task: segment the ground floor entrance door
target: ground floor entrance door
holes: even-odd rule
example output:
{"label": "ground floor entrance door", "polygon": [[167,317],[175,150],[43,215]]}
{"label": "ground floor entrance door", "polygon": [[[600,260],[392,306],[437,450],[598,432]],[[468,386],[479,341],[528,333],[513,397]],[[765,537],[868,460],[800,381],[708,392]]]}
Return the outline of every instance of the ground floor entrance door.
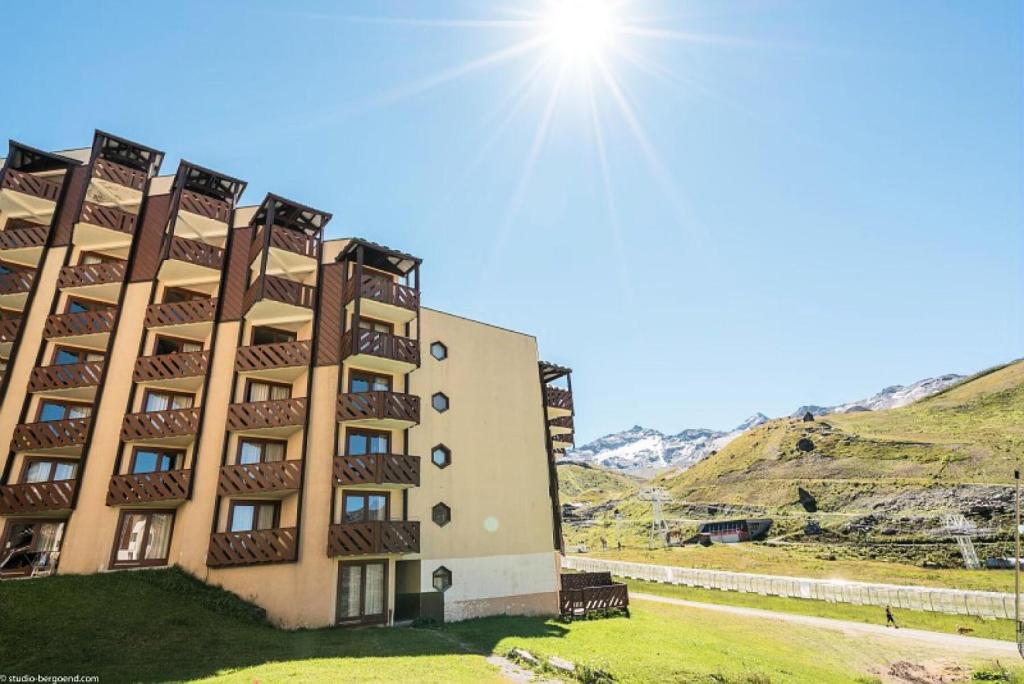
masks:
{"label": "ground floor entrance door", "polygon": [[387,561],[340,562],[339,569],[337,611],[337,624],[364,624],[385,622],[387,617]]}

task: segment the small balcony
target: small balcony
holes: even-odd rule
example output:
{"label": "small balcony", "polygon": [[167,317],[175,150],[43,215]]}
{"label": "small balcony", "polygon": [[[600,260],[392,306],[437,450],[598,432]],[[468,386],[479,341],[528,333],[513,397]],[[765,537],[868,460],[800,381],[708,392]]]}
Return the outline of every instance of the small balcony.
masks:
{"label": "small balcony", "polygon": [[58,279],[58,287],[67,292],[110,303],[116,303],[127,271],[127,261],[92,263],[62,267]]}
{"label": "small balcony", "polygon": [[316,288],[290,279],[264,273],[251,284],[246,293],[243,303],[243,310],[247,319],[262,324],[302,321],[312,319],[316,298]]}
{"label": "small balcony", "polygon": [[572,393],[567,390],[550,386],[545,386],[544,390],[545,402],[547,409],[547,414],[549,419],[558,417],[571,416],[573,409]]}
{"label": "small balcony", "polygon": [[200,406],[184,409],[174,409],[126,414],[122,422],[121,439],[126,442],[157,440],[168,443],[185,444],[191,442],[197,431],[201,412]]}
{"label": "small balcony", "polygon": [[152,304],[146,309],[145,324],[147,328],[159,328],[171,335],[193,339],[202,340],[212,332],[214,318],[217,307],[217,301],[214,297],[208,299],[196,299],[179,302]]}
{"label": "small balcony", "polygon": [[146,383],[161,387],[173,389],[197,389],[202,383],[207,373],[209,361],[209,351],[175,353],[140,357],[136,361],[132,380],[137,383]]}
{"label": "small balcony", "polygon": [[157,503],[162,504],[176,504],[188,499],[192,470],[173,470],[156,472],[119,475],[112,476],[109,482],[106,503],[110,506]]}
{"label": "small balcony", "polygon": [[9,357],[14,341],[20,328],[21,320],[17,318],[5,318],[0,320],[0,356],[5,358]]}
{"label": "small balcony", "polygon": [[361,313],[367,316],[398,323],[405,323],[415,319],[420,303],[419,291],[415,288],[401,284],[386,276],[373,273],[364,272],[361,278],[349,277],[343,289],[343,301],[350,309],[357,297],[361,298],[360,307]]}
{"label": "small balcony", "polygon": [[286,399],[229,404],[226,425],[228,431],[256,431],[268,435],[286,435],[291,434],[303,428],[306,416],[307,402],[305,398]]}
{"label": "small balcony", "polygon": [[15,216],[24,216],[29,215],[49,221],[60,195],[63,181],[61,177],[45,177],[7,168],[0,179],[0,212]]}
{"label": "small balcony", "polygon": [[101,183],[112,192],[116,190],[108,186],[114,186],[138,193],[143,191],[148,175],[143,171],[103,158],[97,158],[93,166],[92,173],[92,181]]}
{"label": "small balcony", "polygon": [[100,383],[104,367],[104,361],[34,367],[31,374],[28,388],[29,392],[43,392],[56,395],[78,398],[93,398]]}
{"label": "small balcony", "polygon": [[549,431],[551,435],[559,435],[573,432],[574,426],[573,416],[569,415],[570,416],[561,416],[549,419],[548,423],[549,427]]}
{"label": "small balcony", "polygon": [[333,474],[336,485],[350,487],[369,486],[401,488],[418,487],[420,483],[420,458],[416,456],[389,454],[366,454],[364,455],[343,455],[334,457]]}
{"label": "small balcony", "polygon": [[78,451],[85,444],[90,426],[90,417],[18,424],[15,429],[11,444],[12,451],[32,451],[48,453],[61,453]]}
{"label": "small balcony", "polygon": [[[308,235],[300,231],[274,225],[269,230],[269,243],[270,259],[276,268],[290,273],[311,272],[317,268],[320,242],[317,237]],[[248,261],[251,265],[264,249],[267,227],[260,226],[251,244]]]}
{"label": "small balcony", "polygon": [[329,527],[328,542],[328,555],[332,557],[392,554],[414,554],[420,552],[420,523],[416,521],[400,521],[396,520],[333,524]]}
{"label": "small balcony", "polygon": [[77,480],[62,480],[58,481],[16,484],[0,486],[0,515],[20,515],[66,511],[71,509],[71,503],[77,484]]}
{"label": "small balcony", "polygon": [[337,420],[353,426],[364,426],[388,429],[403,429],[418,424],[420,420],[420,396],[384,391],[373,391],[358,393],[339,393],[337,409]]}
{"label": "small balcony", "polygon": [[385,373],[403,375],[416,369],[420,364],[420,353],[418,341],[414,339],[377,331],[362,329],[356,330],[350,329],[343,334],[341,340],[341,359],[365,369],[380,371]]}
{"label": "small balcony", "polygon": [[166,257],[161,266],[158,278],[169,285],[183,285],[219,282],[225,262],[225,251],[220,247],[200,241],[174,235],[169,240]]}
{"label": "small balcony", "polygon": [[571,433],[563,433],[561,434],[553,435],[551,439],[555,447],[560,447],[564,450],[574,445],[574,435]]}
{"label": "small balcony", "polygon": [[129,247],[138,222],[136,214],[117,207],[84,201],[74,231],[74,243],[80,247],[91,250],[107,250]]}
{"label": "small balcony", "polygon": [[295,561],[297,554],[297,527],[277,528],[244,532],[225,532],[212,534],[208,551],[207,566],[212,568]]}
{"label": "small balcony", "polygon": [[246,464],[225,465],[221,468],[218,483],[218,496],[246,496],[252,494],[260,494],[277,493],[283,495],[298,490],[301,485],[302,460],[287,460],[283,461]]}
{"label": "small balcony", "polygon": [[174,232],[177,235],[208,242],[216,242],[227,237],[232,206],[226,201],[185,189],[181,192]]}
{"label": "small balcony", "polygon": [[23,311],[35,277],[35,271],[17,271],[0,275],[0,307],[10,310]]}
{"label": "small balcony", "polygon": [[235,360],[235,371],[246,375],[279,382],[292,382],[309,368],[311,359],[311,341],[294,341],[289,342],[252,345],[238,348]]}
{"label": "small balcony", "polygon": [[108,310],[89,311],[49,315],[45,322],[43,335],[45,339],[75,338],[74,343],[79,346],[101,349],[106,348],[109,335],[113,329],[118,313],[117,309],[106,309]]}
{"label": "small balcony", "polygon": [[8,261],[34,267],[38,264],[48,237],[49,230],[48,226],[20,219],[13,219],[8,220],[0,234],[0,257]]}

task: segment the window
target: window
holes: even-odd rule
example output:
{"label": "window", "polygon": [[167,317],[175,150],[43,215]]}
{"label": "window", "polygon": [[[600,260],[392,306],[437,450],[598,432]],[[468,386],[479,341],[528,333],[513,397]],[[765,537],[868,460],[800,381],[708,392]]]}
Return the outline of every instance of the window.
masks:
{"label": "window", "polygon": [[349,392],[354,393],[359,393],[373,391],[391,391],[391,377],[355,371],[350,371]]}
{"label": "window", "polygon": [[126,511],[121,511],[111,567],[131,567],[166,564],[174,516],[173,512],[159,511]]}
{"label": "window", "polygon": [[64,420],[69,419],[78,419],[90,416],[92,407],[91,404],[80,404],[69,402],[64,402],[46,399],[40,402],[37,419],[40,422],[47,422]]}
{"label": "window", "polygon": [[147,390],[144,397],[143,404],[143,412],[153,412],[167,410],[187,409],[193,406],[195,398],[194,394],[167,392],[169,391]]}
{"label": "window", "polygon": [[196,341],[178,338],[163,336],[156,336],[156,340],[153,354],[158,355],[195,352],[202,351],[203,347],[202,343]]}
{"label": "window", "polygon": [[53,559],[52,554],[59,552],[64,531],[65,521],[10,521],[6,529],[6,535],[0,550],[0,557],[6,558],[2,569],[2,575],[24,574],[29,575],[35,569],[50,569]]}
{"label": "window", "polygon": [[257,326],[252,329],[251,338],[251,344],[256,345],[282,343],[295,341],[297,336],[295,332],[264,326]]}
{"label": "window", "polygon": [[80,313],[90,311],[101,311],[113,308],[110,304],[98,301],[85,299],[78,297],[69,297],[66,304],[65,313]]}
{"label": "window", "polygon": [[444,393],[436,393],[432,396],[431,403],[432,407],[437,411],[443,413],[449,409],[449,399]]}
{"label": "window", "polygon": [[378,492],[346,492],[343,501],[343,523],[348,523],[374,521],[384,521],[388,519],[389,513],[389,504],[387,494]]}
{"label": "window", "polygon": [[95,252],[82,252],[79,257],[78,265],[83,265],[104,263],[117,262],[121,262],[121,259]]}
{"label": "window", "polygon": [[291,397],[292,386],[287,384],[273,383],[263,381],[247,380],[244,397],[244,402],[257,402],[287,399]]}
{"label": "window", "polygon": [[438,503],[433,506],[431,514],[433,522],[439,526],[442,527],[448,524],[451,519],[451,511],[450,507],[443,503]]}
{"label": "window", "polygon": [[345,455],[386,454],[390,453],[391,433],[384,431],[379,431],[349,428],[346,434]]}
{"label": "window", "polygon": [[444,444],[438,444],[431,450],[431,460],[435,466],[443,469],[451,464],[451,451]]}
{"label": "window", "polygon": [[233,501],[229,511],[229,532],[243,532],[270,529],[278,527],[280,509],[279,502],[255,502]]}
{"label": "window", "polygon": [[435,341],[430,346],[430,353],[435,359],[440,361],[447,358],[448,352],[446,345],[439,341]]}
{"label": "window", "polygon": [[443,592],[452,586],[452,572],[443,566],[441,566],[432,573],[432,584],[435,590]]}
{"label": "window", "polygon": [[130,469],[131,473],[136,474],[182,470],[186,451],[177,449],[148,448],[136,448],[133,452]]}
{"label": "window", "polygon": [[54,352],[52,362],[55,365],[64,365],[91,362],[103,361],[105,357],[103,353],[90,350],[70,347],[57,347]]}
{"label": "window", "polygon": [[169,287],[164,289],[162,300],[163,303],[176,303],[200,299],[209,299],[210,297],[206,293],[175,287]]}
{"label": "window", "polygon": [[34,458],[25,459],[22,471],[20,483],[36,483],[62,481],[74,479],[76,471],[77,462],[69,460]]}
{"label": "window", "polygon": [[237,463],[241,465],[282,461],[286,458],[287,446],[287,441],[244,438],[239,440]]}
{"label": "window", "polygon": [[360,317],[358,324],[360,330],[374,331],[375,332],[389,334],[393,334],[394,329],[393,324],[369,318]]}

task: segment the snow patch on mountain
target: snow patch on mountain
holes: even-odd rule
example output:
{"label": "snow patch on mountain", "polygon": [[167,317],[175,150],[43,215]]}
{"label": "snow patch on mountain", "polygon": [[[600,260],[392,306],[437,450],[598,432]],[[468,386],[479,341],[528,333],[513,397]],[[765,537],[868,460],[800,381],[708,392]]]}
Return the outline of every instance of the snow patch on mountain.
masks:
{"label": "snow patch on mountain", "polygon": [[802,406],[791,415],[796,418],[802,416],[808,411],[817,416],[833,413],[844,413],[858,411],[873,411],[897,408],[904,406],[942,391],[964,380],[965,376],[954,374],[947,374],[938,377],[923,379],[908,386],[896,385],[885,388],[869,398],[830,407],[814,405]]}

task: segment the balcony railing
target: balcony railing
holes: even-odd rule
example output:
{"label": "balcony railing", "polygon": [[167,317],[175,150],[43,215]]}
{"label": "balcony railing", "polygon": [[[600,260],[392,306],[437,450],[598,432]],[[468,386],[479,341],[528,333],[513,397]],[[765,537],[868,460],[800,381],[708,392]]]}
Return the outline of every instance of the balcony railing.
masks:
{"label": "balcony railing", "polygon": [[185,409],[173,409],[158,411],[125,414],[122,424],[121,437],[122,441],[135,441],[147,439],[159,439],[194,435],[197,431],[201,410],[199,406]]}
{"label": "balcony railing", "polygon": [[[270,247],[280,249],[310,258],[316,258],[319,244],[319,240],[298,231],[280,227],[275,225],[271,227],[270,236]],[[253,240],[249,255],[250,264],[262,250],[266,227],[260,227]]]}
{"label": "balcony railing", "polygon": [[230,217],[231,207],[227,202],[185,189],[181,192],[179,209],[213,220],[227,223]]}
{"label": "balcony railing", "polygon": [[91,224],[130,235],[134,233],[137,218],[135,214],[113,206],[106,206],[87,201],[83,203],[78,222]]}
{"label": "balcony railing", "polygon": [[60,272],[58,282],[59,288],[69,288],[122,282],[125,277],[127,263],[122,261],[107,262],[84,264],[63,267]]}
{"label": "balcony railing", "polygon": [[64,364],[35,367],[32,371],[28,388],[30,392],[63,390],[95,386],[99,385],[105,362],[99,362],[87,362],[72,364]]}
{"label": "balcony railing", "polygon": [[357,331],[350,329],[344,333],[341,339],[341,359],[360,354],[364,354],[411,364],[418,366],[420,362],[420,352],[417,340],[378,331],[362,329]]}
{"label": "balcony railing", "polygon": [[62,184],[53,180],[8,168],[3,174],[3,178],[0,182],[0,189],[7,189],[19,192],[52,202],[56,202],[60,194]]}
{"label": "balcony railing", "polygon": [[172,236],[169,245],[167,258],[194,264],[211,269],[219,270],[223,269],[225,252],[222,248],[200,241],[178,236]]}
{"label": "balcony railing", "polygon": [[334,457],[333,472],[336,484],[343,486],[391,484],[405,486],[420,486],[420,458],[415,456],[388,454],[367,454],[365,455],[343,455]]}
{"label": "balcony railing", "polygon": [[207,299],[196,299],[179,302],[152,304],[147,307],[145,321],[146,327],[157,327],[213,321],[217,303],[216,297]]}
{"label": "balcony railing", "polygon": [[419,308],[419,291],[415,288],[400,284],[385,276],[365,272],[360,279],[357,287],[357,279],[354,275],[346,281],[344,296],[345,304],[357,297],[365,298],[407,309],[414,310]]}
{"label": "balcony railing", "polygon": [[372,391],[359,393],[341,393],[338,398],[337,417],[338,421],[365,420],[392,420],[419,423],[420,417],[420,396],[382,391]]}
{"label": "balcony railing", "polygon": [[236,403],[229,405],[227,417],[227,430],[246,430],[294,426],[300,426],[304,424],[306,415],[306,398],[293,398],[256,402]]}
{"label": "balcony railing", "polygon": [[117,316],[117,311],[113,309],[90,311],[49,315],[46,320],[44,328],[44,338],[77,336],[79,335],[111,333]]}
{"label": "balcony railing", "polygon": [[144,188],[147,177],[144,172],[109,160],[100,158],[96,160],[93,169],[93,177],[108,181],[131,189],[140,191]]}
{"label": "balcony railing", "polygon": [[574,426],[573,417],[571,416],[560,416],[549,420],[548,424],[553,427],[566,428],[572,430]]}
{"label": "balcony railing", "polygon": [[29,514],[38,512],[70,509],[74,492],[77,484],[77,480],[62,480],[60,481],[16,484],[0,486],[0,514],[7,515]]}
{"label": "balcony railing", "polygon": [[221,467],[218,485],[218,496],[239,496],[264,492],[297,490],[300,486],[302,463],[299,459],[274,462],[229,465]]}
{"label": "balcony railing", "polygon": [[0,295],[9,295],[27,293],[31,288],[34,279],[35,271],[16,271],[10,273],[0,274]]}
{"label": "balcony railing", "polygon": [[247,290],[244,301],[243,308],[248,311],[258,300],[271,300],[295,306],[313,309],[315,302],[316,288],[285,278],[268,274],[263,274]]}
{"label": "balcony railing", "polygon": [[168,471],[120,475],[113,475],[109,482],[106,503],[110,506],[167,501],[184,500],[188,498],[192,470],[172,470]]}
{"label": "balcony railing", "polygon": [[14,432],[11,445],[12,451],[27,451],[41,449],[50,449],[72,447],[83,445],[87,438],[91,418],[80,418],[44,422],[22,423],[17,425]]}
{"label": "balcony railing", "polygon": [[201,376],[206,374],[209,361],[209,352],[204,350],[199,352],[188,352],[139,357],[136,362],[132,379],[136,382],[149,382]]}
{"label": "balcony railing", "polygon": [[307,340],[290,342],[255,345],[238,348],[236,353],[235,370],[239,372],[247,372],[297,366],[308,366],[311,358],[311,343]]}
{"label": "balcony railing", "polygon": [[13,342],[20,328],[21,320],[16,318],[7,318],[3,319],[0,319],[0,343],[6,343]]}
{"label": "balcony railing", "polygon": [[245,532],[232,532],[216,533],[211,535],[207,561],[208,567],[220,567],[266,563],[295,561],[297,549],[297,527],[269,529]]}
{"label": "balcony railing", "polygon": [[569,391],[562,389],[549,386],[545,388],[545,403],[547,407],[558,408],[568,410],[572,410],[573,406],[572,395]]}
{"label": "balcony railing", "polygon": [[350,556],[380,554],[399,554],[418,553],[420,549],[420,524],[416,521],[370,521],[366,522],[333,524],[329,527],[328,544],[328,556]]}
{"label": "balcony railing", "polygon": [[17,221],[16,219],[9,219],[5,229],[0,232],[0,250],[11,250],[35,248],[45,245],[49,231],[48,227],[43,225]]}
{"label": "balcony railing", "polygon": [[571,433],[554,434],[551,438],[555,446],[560,446],[564,448],[570,447],[574,445],[574,435]]}

